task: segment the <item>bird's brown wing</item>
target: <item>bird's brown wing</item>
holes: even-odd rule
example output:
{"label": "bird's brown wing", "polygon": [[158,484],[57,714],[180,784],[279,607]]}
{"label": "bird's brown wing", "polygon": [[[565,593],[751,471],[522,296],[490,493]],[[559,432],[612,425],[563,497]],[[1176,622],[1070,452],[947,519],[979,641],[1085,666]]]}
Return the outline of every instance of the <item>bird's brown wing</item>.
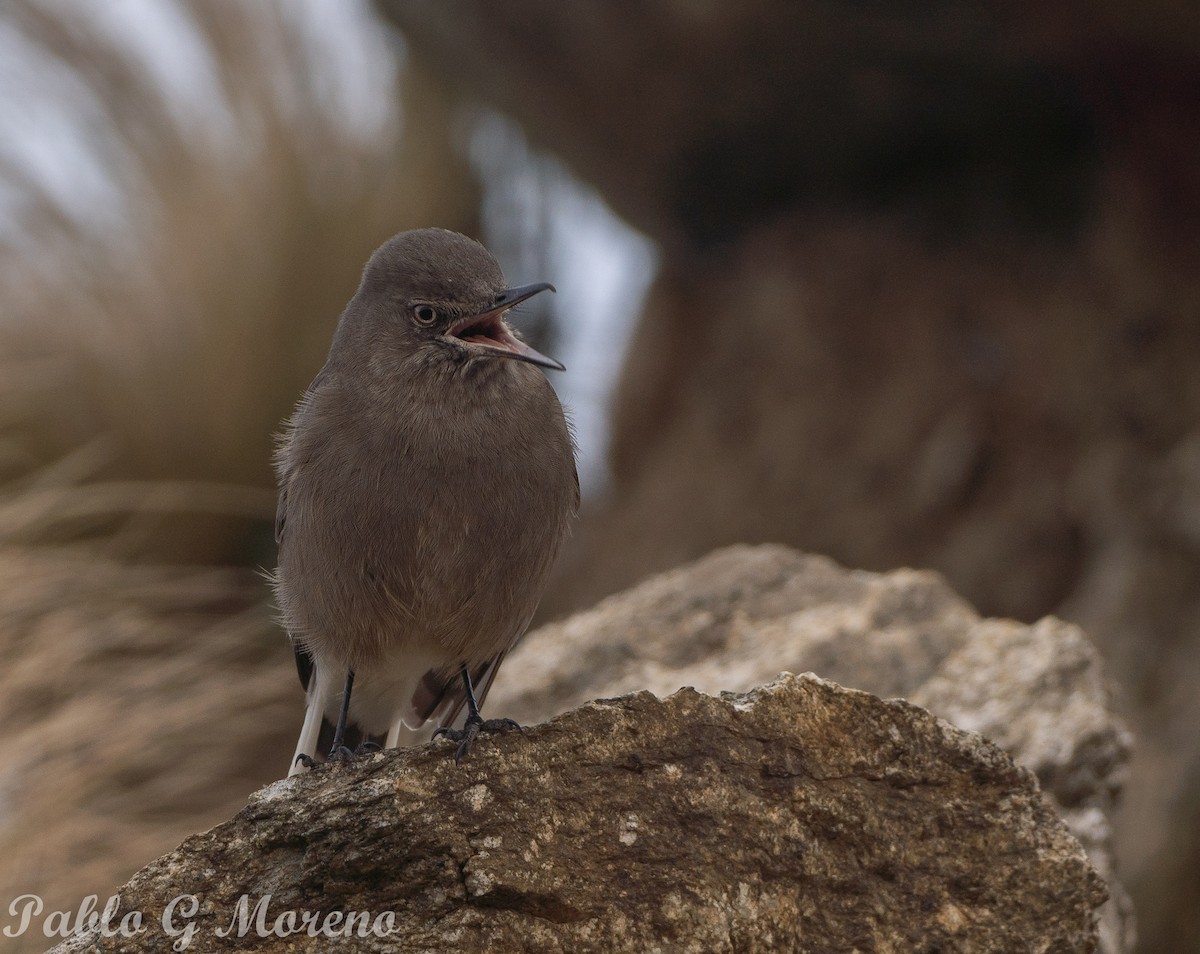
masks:
{"label": "bird's brown wing", "polygon": [[[277,508],[275,522],[275,539],[278,546],[282,546],[286,522],[287,506],[287,484],[291,471],[281,470],[279,477],[279,487]],[[297,672],[303,689],[307,692],[315,667],[315,661],[312,655],[295,639],[291,638]]]}
{"label": "bird's brown wing", "polygon": [[287,505],[287,492],[286,475],[281,475],[274,528],[274,538],[277,546],[282,543],[286,521]]}
{"label": "bird's brown wing", "polygon": [[[307,692],[315,667],[315,661],[311,654],[292,637],[291,641],[298,675],[303,689]],[[288,473],[283,471],[280,475],[280,483],[275,523],[275,539],[278,546],[282,545],[286,521],[287,505],[287,483]]]}
{"label": "bird's brown wing", "polygon": [[[274,528],[274,536],[277,547],[282,546],[284,540],[287,517],[288,487],[296,464],[288,453],[291,435],[305,411],[315,392],[319,389],[329,376],[328,366],[324,366],[314,378],[298,403],[296,410],[276,436],[277,446],[275,457],[278,491],[277,505]],[[302,687],[307,691],[315,665],[314,658],[293,639],[292,642],[297,670]]]}
{"label": "bird's brown wing", "polygon": [[278,498],[274,530],[275,540],[278,546],[283,542],[286,522],[288,486],[297,462],[291,459],[290,450],[292,435],[305,415],[315,394],[332,376],[327,364],[316,375],[298,402],[295,410],[275,436],[276,446],[274,457],[278,491]]}

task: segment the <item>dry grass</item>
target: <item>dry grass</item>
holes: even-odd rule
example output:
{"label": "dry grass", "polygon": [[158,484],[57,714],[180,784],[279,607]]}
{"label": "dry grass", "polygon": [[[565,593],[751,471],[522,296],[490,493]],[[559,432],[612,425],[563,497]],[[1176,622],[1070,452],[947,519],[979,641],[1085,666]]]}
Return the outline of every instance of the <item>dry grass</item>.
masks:
{"label": "dry grass", "polygon": [[74,909],[89,892],[106,896],[142,863],[171,848],[187,834],[221,820],[241,806],[247,793],[285,769],[299,703],[287,651],[259,599],[259,585],[248,576],[224,569],[201,572],[138,567],[103,559],[90,549],[5,547],[0,553],[0,584],[6,597],[0,610],[0,649],[6,662],[0,681],[0,713],[4,726],[0,796],[4,823],[0,831],[0,899],[35,892],[52,908]]}
{"label": "dry grass", "polygon": [[[102,434],[114,453],[102,473],[112,476],[210,480],[268,486],[269,436],[320,363],[334,322],[370,250],[398,228],[434,220],[462,223],[473,215],[475,192],[452,148],[435,91],[409,70],[403,106],[367,109],[336,95],[338,66],[318,63],[311,19],[298,14],[314,4],[197,2],[168,7],[178,10],[211,63],[212,98],[202,106],[183,107],[140,60],[68,7],[14,0],[2,15],[40,55],[47,72],[65,73],[62,109],[93,127],[77,161],[93,164],[117,192],[113,212],[95,215],[57,194],[16,162],[0,160],[0,177],[21,194],[21,233],[0,249],[5,319],[0,326],[5,385],[0,397],[0,464],[10,473],[53,460]],[[357,70],[393,84],[364,94],[384,103],[400,102],[392,69]]]}

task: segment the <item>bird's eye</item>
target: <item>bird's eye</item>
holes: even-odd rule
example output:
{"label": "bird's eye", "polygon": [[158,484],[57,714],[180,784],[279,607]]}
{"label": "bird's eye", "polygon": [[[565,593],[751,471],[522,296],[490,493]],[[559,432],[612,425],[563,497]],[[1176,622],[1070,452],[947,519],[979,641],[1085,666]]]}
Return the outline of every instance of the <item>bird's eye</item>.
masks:
{"label": "bird's eye", "polygon": [[431,325],[437,320],[437,311],[432,305],[426,304],[418,304],[414,306],[412,311],[414,319],[420,324],[425,325]]}

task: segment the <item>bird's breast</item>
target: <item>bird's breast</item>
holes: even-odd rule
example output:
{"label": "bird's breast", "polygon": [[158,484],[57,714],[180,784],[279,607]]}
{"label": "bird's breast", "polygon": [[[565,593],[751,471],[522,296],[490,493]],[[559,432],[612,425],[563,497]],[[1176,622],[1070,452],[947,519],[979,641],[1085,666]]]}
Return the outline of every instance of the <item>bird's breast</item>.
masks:
{"label": "bird's breast", "polygon": [[510,644],[531,616],[573,510],[576,491],[571,443],[558,401],[539,372],[543,387],[481,401],[475,393],[459,400],[431,399],[360,416],[319,437],[289,487],[288,534],[281,552],[281,576],[312,640],[349,632],[357,653],[371,655],[400,632],[416,642],[440,644],[455,653],[471,642],[472,655],[482,659]]}

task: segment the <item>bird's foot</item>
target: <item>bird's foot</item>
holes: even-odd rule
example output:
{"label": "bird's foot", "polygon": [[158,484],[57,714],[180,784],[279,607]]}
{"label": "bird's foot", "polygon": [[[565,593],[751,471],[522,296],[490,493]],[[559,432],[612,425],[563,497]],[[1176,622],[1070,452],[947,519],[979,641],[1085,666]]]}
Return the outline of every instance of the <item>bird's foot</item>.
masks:
{"label": "bird's foot", "polygon": [[506,732],[514,729],[521,730],[521,726],[514,720],[505,718],[484,720],[478,716],[469,716],[463,729],[452,729],[448,727],[439,727],[433,734],[432,738],[444,737],[459,743],[454,756],[456,764],[466,757],[479,733]]}
{"label": "bird's foot", "polygon": [[332,763],[352,764],[361,757],[381,750],[381,746],[372,742],[364,742],[355,751],[344,745],[338,745],[331,749],[325,761],[320,761],[306,754],[302,754],[296,757],[295,764],[299,764],[310,770]]}

